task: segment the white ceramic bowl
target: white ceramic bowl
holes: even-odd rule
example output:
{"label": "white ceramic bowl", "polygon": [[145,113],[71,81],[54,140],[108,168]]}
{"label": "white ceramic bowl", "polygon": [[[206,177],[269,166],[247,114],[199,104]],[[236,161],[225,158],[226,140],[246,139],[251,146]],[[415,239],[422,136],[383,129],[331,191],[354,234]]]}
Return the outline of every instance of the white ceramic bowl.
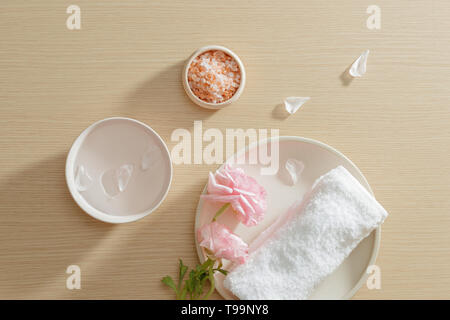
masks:
{"label": "white ceramic bowl", "polygon": [[[124,223],[139,220],[158,208],[167,195],[172,179],[172,164],[169,151],[166,145],[159,135],[149,126],[134,119],[116,117],[102,120],[93,124],[83,131],[73,144],[66,160],[66,181],[70,192],[75,201],[86,213],[99,220],[111,223]],[[115,168],[122,163],[129,163],[133,170],[127,183],[127,187],[115,196],[111,197],[105,192],[104,173],[111,168]],[[89,191],[81,190],[76,181],[76,173],[80,168],[81,162],[89,174]],[[143,167],[143,158],[146,154],[147,150],[151,150],[151,160],[155,162]]]}
{"label": "white ceramic bowl", "polygon": [[[182,78],[183,86],[187,94],[192,101],[198,105],[205,108],[212,109],[220,109],[228,105],[237,100],[240,96],[245,87],[246,75],[244,66],[242,62],[238,56],[233,52],[227,48],[222,46],[214,45],[210,45],[201,48],[195,51],[187,61],[183,70],[182,74]],[[229,99],[221,103],[209,103],[202,100],[195,95],[190,88],[188,81],[188,73],[190,65],[194,59],[196,57],[205,52],[211,50],[219,50],[224,52],[233,58],[239,65],[241,78],[239,87],[233,96]]]}

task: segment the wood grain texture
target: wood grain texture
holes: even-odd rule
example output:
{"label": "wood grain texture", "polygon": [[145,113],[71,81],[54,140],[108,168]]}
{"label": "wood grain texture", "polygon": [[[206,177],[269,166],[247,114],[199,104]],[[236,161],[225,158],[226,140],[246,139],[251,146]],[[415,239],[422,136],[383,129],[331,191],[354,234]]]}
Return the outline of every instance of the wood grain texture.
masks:
{"label": "wood grain texture", "polygon": [[[0,258],[0,298],[97,299],[153,299],[172,298],[171,294],[159,281],[166,273],[175,274],[177,259],[181,256],[189,266],[197,262],[193,234],[195,207],[209,170],[215,165],[175,165],[173,184],[167,199],[157,211],[138,222],[115,226],[94,220],[77,208],[66,188],[64,174],[65,157],[73,141],[83,129],[95,121],[112,116],[132,117],[150,124],[172,148],[171,133],[176,127],[192,130],[193,120],[203,120],[203,128],[279,128],[282,135],[296,135],[320,140],[338,149],[352,159],[365,174],[378,199],[391,214],[383,228],[381,249],[377,262],[382,272],[382,290],[360,289],[355,299],[450,298],[450,63],[450,4],[446,0],[424,1],[376,1],[381,8],[382,30],[375,31],[366,29],[367,9],[371,1],[213,1],[91,1],[41,1],[5,0],[0,3]],[[235,51],[243,60],[247,73],[247,86],[238,102],[218,112],[200,109],[189,101],[182,88],[180,77],[183,61],[197,48],[207,44],[221,44]],[[368,47],[371,51],[366,76],[347,83],[341,75],[358,55]],[[313,97],[297,114],[285,119],[279,116],[277,107],[284,97],[295,95]],[[82,271],[82,289],[69,291],[65,286],[67,265],[79,264]],[[73,3],[81,7],[82,30],[70,32],[66,27],[66,8]]]}

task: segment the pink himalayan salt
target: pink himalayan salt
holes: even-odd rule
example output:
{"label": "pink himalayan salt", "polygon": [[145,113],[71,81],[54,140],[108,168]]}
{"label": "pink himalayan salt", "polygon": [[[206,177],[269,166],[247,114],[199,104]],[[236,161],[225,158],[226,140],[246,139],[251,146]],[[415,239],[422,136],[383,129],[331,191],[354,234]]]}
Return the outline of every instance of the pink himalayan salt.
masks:
{"label": "pink himalayan salt", "polygon": [[232,97],[236,92],[240,85],[241,78],[239,66],[235,59],[224,52],[219,50],[211,50],[203,53],[194,58],[189,67],[188,74],[188,81],[191,91],[200,99],[209,103],[221,103],[226,101]]}

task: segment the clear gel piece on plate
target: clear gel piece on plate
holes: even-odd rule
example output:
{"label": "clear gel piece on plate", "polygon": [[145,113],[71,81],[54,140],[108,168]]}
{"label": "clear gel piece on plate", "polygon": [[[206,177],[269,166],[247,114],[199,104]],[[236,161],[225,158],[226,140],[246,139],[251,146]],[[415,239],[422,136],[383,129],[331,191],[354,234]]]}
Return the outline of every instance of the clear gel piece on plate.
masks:
{"label": "clear gel piece on plate", "polygon": [[92,183],[92,179],[83,165],[81,165],[77,167],[77,168],[75,176],[75,184],[78,191],[82,192],[87,190],[91,184]]}
{"label": "clear gel piece on plate", "polygon": [[284,101],[286,111],[290,114],[294,114],[304,103],[310,99],[309,97],[286,97]]}
{"label": "clear gel piece on plate", "polygon": [[285,175],[284,173],[286,183],[293,186],[293,185],[297,184],[298,181],[305,167],[303,162],[299,160],[291,158],[286,161],[284,169],[285,169]]}
{"label": "clear gel piece on plate", "polygon": [[128,185],[133,174],[134,168],[133,164],[125,164],[117,168],[110,169],[104,172],[101,177],[101,184],[106,195],[112,198],[116,197],[119,194],[125,191]]}
{"label": "clear gel piece on plate", "polygon": [[349,70],[349,74],[353,77],[360,77],[365,74],[366,70],[367,59],[369,54],[369,50],[365,50],[361,55],[352,65]]}
{"label": "clear gel piece on plate", "polygon": [[161,150],[155,145],[150,145],[143,155],[141,161],[141,169],[144,171],[152,167],[159,162],[162,158]]}

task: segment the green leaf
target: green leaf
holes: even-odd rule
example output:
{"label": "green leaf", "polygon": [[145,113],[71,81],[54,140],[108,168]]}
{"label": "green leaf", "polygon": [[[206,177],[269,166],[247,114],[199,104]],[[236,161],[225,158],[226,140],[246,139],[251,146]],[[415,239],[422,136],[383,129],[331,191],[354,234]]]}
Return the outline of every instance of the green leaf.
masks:
{"label": "green leaf", "polygon": [[209,269],[210,267],[214,265],[215,262],[216,261],[209,258],[200,266],[197,267],[199,267],[203,270],[205,271]]}
{"label": "green leaf", "polygon": [[189,278],[190,279],[186,280],[186,286],[187,292],[190,294],[191,298],[194,290],[195,278],[195,271],[193,270],[191,270],[189,274]]}
{"label": "green leaf", "polygon": [[[181,259],[179,259],[179,271],[178,286],[176,286],[173,280],[170,276],[167,276],[162,279],[162,282],[174,290],[176,294],[177,299],[181,300],[192,299],[190,300],[203,299],[207,299],[215,289],[214,272],[220,272],[225,275],[229,272],[223,269],[220,259],[217,267],[214,267],[216,263],[216,260],[208,257],[202,264],[198,264],[188,272],[188,267],[184,265]],[[207,287],[207,282],[209,282],[209,291],[204,295],[205,287]],[[187,279],[185,279],[186,273],[188,273]]]}
{"label": "green leaf", "polygon": [[181,259],[179,259],[179,274],[178,285],[178,289],[180,289],[182,282],[184,278],[186,271],[187,273],[188,267],[184,265]]}
{"label": "green leaf", "polygon": [[185,300],[186,298],[187,291],[186,286],[185,286],[181,292],[179,298],[179,300]]}
{"label": "green leaf", "polygon": [[165,276],[161,281],[168,286],[174,290],[177,295],[178,293],[177,289],[173,280],[170,276]]}
{"label": "green leaf", "polygon": [[207,300],[214,291],[215,289],[215,284],[214,275],[213,277],[214,270],[211,268],[208,273],[208,277],[210,284],[210,289],[207,293],[203,298],[203,299]]}

